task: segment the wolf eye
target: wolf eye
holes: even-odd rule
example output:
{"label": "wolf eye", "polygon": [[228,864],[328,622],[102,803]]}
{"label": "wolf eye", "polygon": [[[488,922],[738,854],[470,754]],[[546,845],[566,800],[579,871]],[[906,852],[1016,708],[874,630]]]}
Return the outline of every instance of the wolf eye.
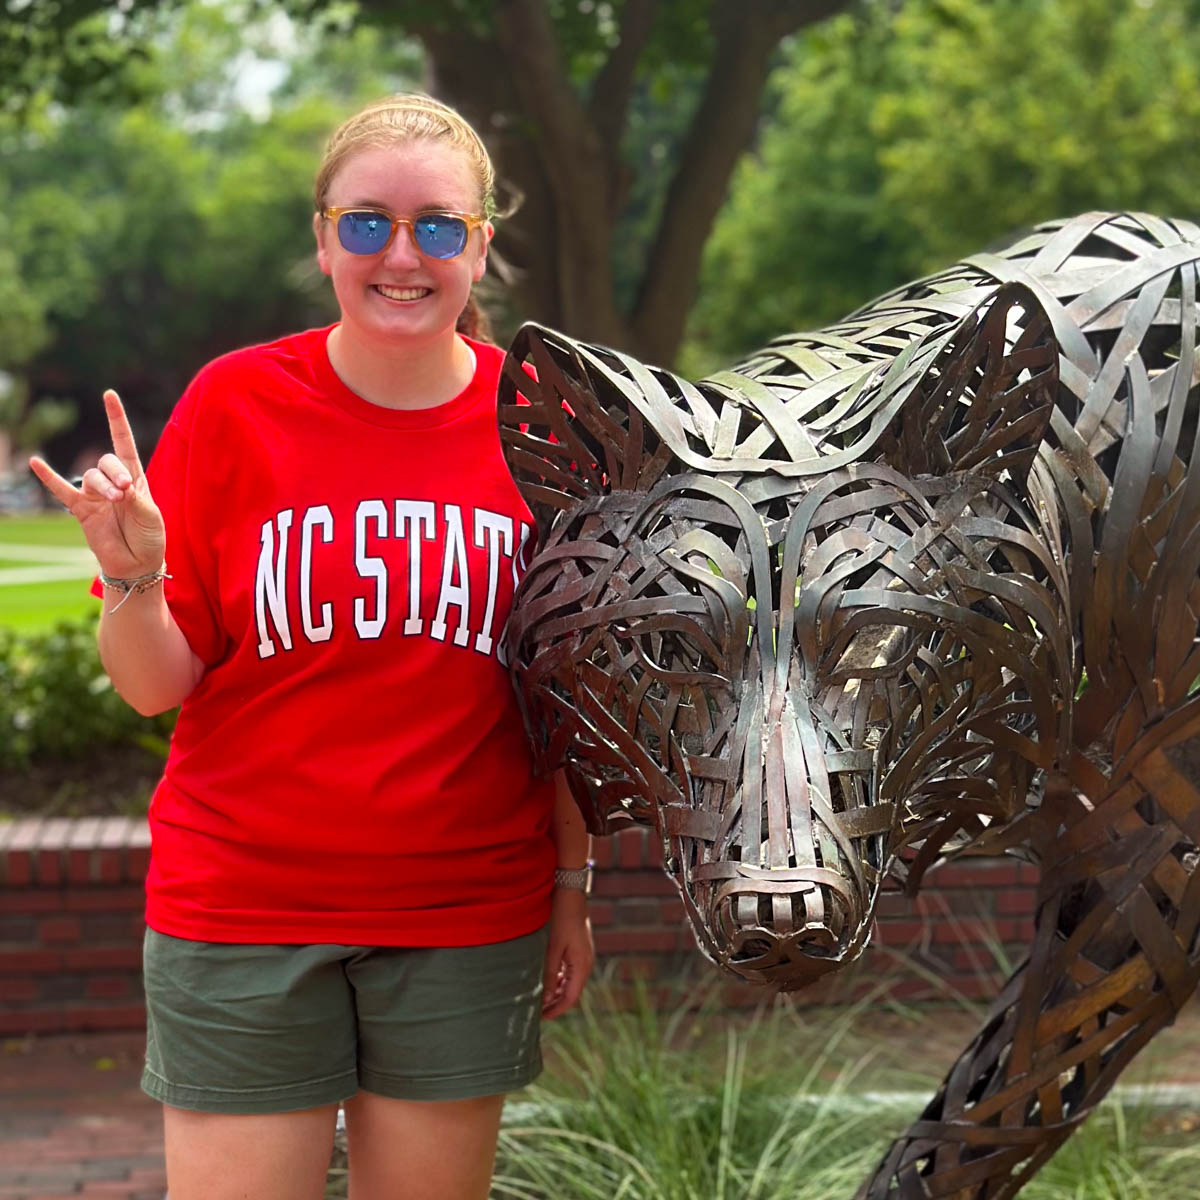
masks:
{"label": "wolf eye", "polygon": [[721,677],[725,657],[706,620],[692,619],[681,614],[666,614],[624,624],[614,629],[616,636],[635,644],[643,665],[665,681],[702,683],[695,675]]}

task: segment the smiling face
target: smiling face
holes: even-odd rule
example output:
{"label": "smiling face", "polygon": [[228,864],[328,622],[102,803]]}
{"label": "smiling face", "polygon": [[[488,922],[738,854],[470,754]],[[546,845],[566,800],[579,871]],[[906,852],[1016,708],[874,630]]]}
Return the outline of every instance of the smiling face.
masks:
{"label": "smiling face", "polygon": [[[407,227],[401,226],[385,251],[374,255],[353,255],[340,245],[334,223],[317,215],[314,220],[320,269],[331,278],[344,323],[360,339],[419,344],[450,336],[469,296],[471,285],[482,277],[486,266],[486,249],[493,230],[490,223],[471,231],[466,250],[456,258],[441,261],[421,254],[414,245]],[[431,211],[479,213],[483,202],[481,187],[467,153],[452,145],[426,140],[408,141],[385,147],[365,147],[347,157],[330,181],[325,202],[328,207],[358,206],[381,208],[408,219]]]}

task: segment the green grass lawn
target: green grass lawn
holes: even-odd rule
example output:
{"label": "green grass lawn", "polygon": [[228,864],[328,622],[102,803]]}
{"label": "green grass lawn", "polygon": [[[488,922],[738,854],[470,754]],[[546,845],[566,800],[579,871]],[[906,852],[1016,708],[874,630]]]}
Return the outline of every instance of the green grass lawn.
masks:
{"label": "green grass lawn", "polygon": [[0,626],[24,632],[38,632],[50,629],[60,620],[77,618],[96,611],[99,601],[89,594],[87,580],[80,579],[39,584],[0,586]]}
{"label": "green grass lawn", "polygon": [[0,516],[0,552],[5,543],[39,544],[47,546],[84,547],[86,542],[76,521],[66,513],[28,517]]}
{"label": "green grass lawn", "polygon": [[[0,574],[0,626],[24,632],[35,632],[49,629],[59,620],[76,618],[95,611],[98,601],[88,594],[88,581],[81,572],[80,578],[38,583],[5,584]],[[18,552],[6,553],[5,546],[19,544],[61,548],[87,547],[76,520],[66,515],[53,514],[33,517],[0,517],[0,569],[29,567],[37,565],[21,559]]]}

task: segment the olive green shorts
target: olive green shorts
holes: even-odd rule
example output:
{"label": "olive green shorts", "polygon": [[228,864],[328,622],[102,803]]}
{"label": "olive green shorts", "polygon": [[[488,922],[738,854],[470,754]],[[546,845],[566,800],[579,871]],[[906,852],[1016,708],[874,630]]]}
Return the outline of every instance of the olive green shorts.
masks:
{"label": "olive green shorts", "polygon": [[496,944],[448,948],[405,948],[327,945],[248,945],[189,941],[147,929],[143,950],[147,1014],[147,1052],[142,1087],[151,1097],[179,1108],[236,1114],[294,1111],[339,1102],[362,1090],[400,1099],[453,1100],[505,1093],[530,1083],[541,1071],[539,1035],[546,930]]}

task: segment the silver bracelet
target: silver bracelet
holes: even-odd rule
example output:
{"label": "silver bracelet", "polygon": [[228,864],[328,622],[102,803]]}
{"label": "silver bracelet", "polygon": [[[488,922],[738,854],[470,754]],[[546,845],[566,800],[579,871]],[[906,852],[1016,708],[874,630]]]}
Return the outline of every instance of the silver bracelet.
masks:
{"label": "silver bracelet", "polygon": [[555,869],[554,876],[554,883],[556,887],[580,890],[587,895],[591,892],[593,860],[589,860],[583,867],[574,869],[560,867]]}
{"label": "silver bracelet", "polygon": [[117,578],[106,575],[103,571],[99,571],[99,580],[104,587],[123,592],[123,598],[109,611],[110,615],[115,612],[134,594],[139,594],[146,591],[172,576],[167,573],[165,561],[155,572],[132,578]]}

